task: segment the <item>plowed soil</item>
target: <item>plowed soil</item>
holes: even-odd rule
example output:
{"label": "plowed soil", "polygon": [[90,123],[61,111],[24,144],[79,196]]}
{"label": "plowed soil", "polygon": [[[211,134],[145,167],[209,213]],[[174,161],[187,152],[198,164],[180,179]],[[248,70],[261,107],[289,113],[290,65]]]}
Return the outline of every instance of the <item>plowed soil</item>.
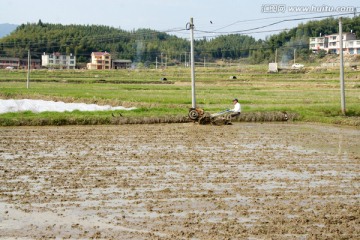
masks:
{"label": "plowed soil", "polygon": [[360,239],[360,130],[323,125],[284,123],[271,124],[249,123],[235,123],[229,126],[215,126],[187,123],[175,124],[100,126],[36,127],[0,127],[0,238],[29,238],[33,239],[64,238],[139,239]]}

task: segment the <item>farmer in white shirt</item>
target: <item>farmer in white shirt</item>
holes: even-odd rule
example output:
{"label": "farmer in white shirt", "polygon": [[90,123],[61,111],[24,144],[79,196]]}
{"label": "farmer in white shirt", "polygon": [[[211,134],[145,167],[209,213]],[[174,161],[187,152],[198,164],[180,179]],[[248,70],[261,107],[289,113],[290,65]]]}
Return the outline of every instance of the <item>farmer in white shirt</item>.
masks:
{"label": "farmer in white shirt", "polygon": [[241,112],[241,107],[240,103],[239,103],[237,98],[236,98],[234,99],[233,100],[234,107],[231,111],[230,109],[231,113],[232,111],[231,116],[232,118],[240,116]]}

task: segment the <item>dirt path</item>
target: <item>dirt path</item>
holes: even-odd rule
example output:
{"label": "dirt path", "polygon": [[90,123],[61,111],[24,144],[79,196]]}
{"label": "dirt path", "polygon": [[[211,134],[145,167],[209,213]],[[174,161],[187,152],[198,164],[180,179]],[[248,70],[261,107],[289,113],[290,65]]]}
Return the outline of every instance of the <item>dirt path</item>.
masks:
{"label": "dirt path", "polygon": [[95,238],[118,239],[284,239],[360,239],[360,130],[320,125],[281,123],[277,124],[262,124],[236,123],[230,126],[201,126],[188,123],[182,124],[58,127],[24,127],[0,128],[0,238]]}

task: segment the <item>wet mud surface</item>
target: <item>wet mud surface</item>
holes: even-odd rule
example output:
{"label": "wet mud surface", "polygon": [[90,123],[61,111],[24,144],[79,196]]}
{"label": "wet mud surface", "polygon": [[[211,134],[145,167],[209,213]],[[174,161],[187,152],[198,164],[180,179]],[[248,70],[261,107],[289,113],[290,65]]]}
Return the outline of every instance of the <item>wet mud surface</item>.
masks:
{"label": "wet mud surface", "polygon": [[360,239],[360,129],[319,125],[285,123],[269,124],[235,123],[229,126],[214,126],[187,123],[177,124],[102,126],[38,127],[0,127],[0,238],[77,238],[126,239]]}

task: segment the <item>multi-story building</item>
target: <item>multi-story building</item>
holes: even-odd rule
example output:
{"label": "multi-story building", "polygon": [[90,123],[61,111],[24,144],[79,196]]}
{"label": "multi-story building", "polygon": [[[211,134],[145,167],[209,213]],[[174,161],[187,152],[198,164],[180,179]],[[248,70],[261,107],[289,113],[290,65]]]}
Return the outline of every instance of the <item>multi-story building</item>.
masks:
{"label": "multi-story building", "polygon": [[[0,60],[0,68],[22,69],[27,69],[28,67],[28,59],[13,58],[5,57],[1,57]],[[38,59],[31,59],[30,62],[30,69],[40,69],[41,67],[40,60]]]}
{"label": "multi-story building", "polygon": [[[30,69],[40,69],[41,67],[41,63],[40,59],[30,59]],[[22,69],[27,69],[28,67],[28,59],[26,58],[24,59],[20,59],[19,64],[19,68]]]}
{"label": "multi-story building", "polygon": [[[324,50],[329,53],[339,54],[340,52],[340,39],[339,34],[333,34],[322,37],[311,37],[309,40],[309,49],[313,51],[313,52],[317,52],[321,50]],[[353,33],[343,33],[342,37],[343,43],[343,52],[347,54],[360,54],[360,40],[356,40],[356,35]]]}
{"label": "multi-story building", "polygon": [[328,38],[324,37],[313,37],[309,39],[311,40],[310,41],[309,46],[312,51],[317,52],[321,50],[326,50],[328,42]]}
{"label": "multi-story building", "polygon": [[[340,48],[340,39],[339,34],[333,34],[328,36],[327,36],[329,40],[328,41],[328,52],[330,53],[334,53],[339,54]],[[346,46],[348,41],[356,40],[356,38],[355,34],[351,33],[344,33],[342,37],[343,43],[343,50],[344,52],[348,52],[347,46]]]}
{"label": "multi-story building", "polygon": [[345,47],[347,51],[347,53],[352,54],[360,54],[360,40],[349,40],[345,42]]}
{"label": "multi-story building", "polygon": [[112,69],[127,69],[131,67],[132,61],[130,60],[118,59],[116,60],[112,60]]}
{"label": "multi-story building", "polygon": [[10,67],[8,68],[18,69],[20,66],[20,60],[19,58],[15,58],[1,57],[0,60],[0,68],[5,68]]}
{"label": "multi-story building", "polygon": [[42,56],[42,66],[44,67],[62,69],[75,69],[76,65],[76,58],[73,54],[67,55],[63,55],[57,52],[52,54],[46,54],[45,52]]}
{"label": "multi-story building", "polygon": [[92,52],[91,57],[91,63],[88,63],[87,65],[87,69],[93,70],[94,69],[103,70],[107,69],[111,69],[111,54],[105,51],[106,52]]}

